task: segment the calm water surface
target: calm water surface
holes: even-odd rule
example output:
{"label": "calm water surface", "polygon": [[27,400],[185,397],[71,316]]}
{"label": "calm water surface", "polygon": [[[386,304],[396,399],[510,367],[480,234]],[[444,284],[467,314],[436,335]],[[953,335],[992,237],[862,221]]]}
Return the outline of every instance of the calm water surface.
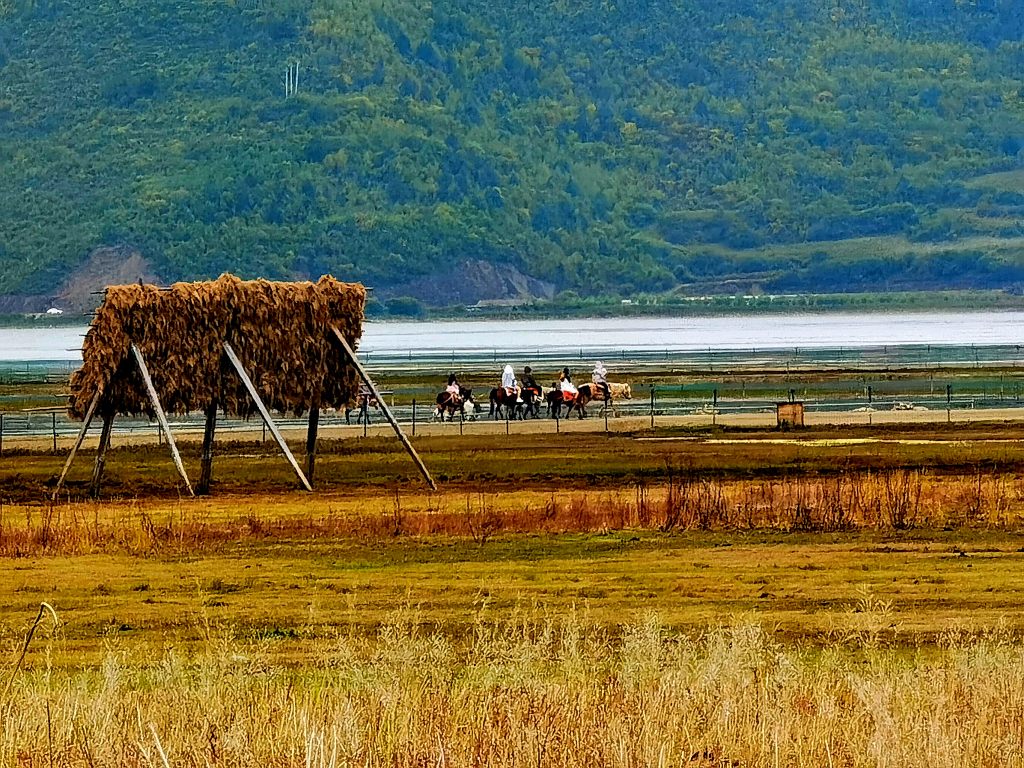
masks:
{"label": "calm water surface", "polygon": [[[550,352],[562,350],[671,350],[675,351],[844,347],[848,348],[921,344],[942,345],[999,345],[1024,343],[1024,312],[839,313],[699,318],[640,318],[498,321],[454,321],[366,323],[360,350],[377,354],[455,351],[462,352],[542,349]],[[81,360],[81,341],[87,328],[81,327],[27,329],[0,328],[0,361]]]}

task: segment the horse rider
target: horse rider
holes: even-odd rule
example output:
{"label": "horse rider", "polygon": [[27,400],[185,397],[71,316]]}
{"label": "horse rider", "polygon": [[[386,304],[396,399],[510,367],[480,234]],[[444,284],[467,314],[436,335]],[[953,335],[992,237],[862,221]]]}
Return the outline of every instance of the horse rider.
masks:
{"label": "horse rider", "polygon": [[516,397],[517,402],[521,402],[520,394],[520,390],[517,384],[513,367],[507,363],[502,372],[501,385],[510,396]]}
{"label": "horse rider", "polygon": [[532,373],[532,369],[529,365],[524,368],[524,374],[522,384],[522,388],[525,390],[531,389],[536,393],[540,393],[542,390]]}
{"label": "horse rider", "polygon": [[456,376],[453,371],[449,376],[447,385],[445,391],[448,394],[450,402],[457,405],[461,402],[461,386],[458,381]]}
{"label": "horse rider", "polygon": [[563,398],[567,400],[573,400],[578,394],[578,390],[572,382],[570,372],[568,366],[563,368],[560,377],[560,389],[563,395]]}
{"label": "horse rider", "polygon": [[592,381],[595,386],[595,390],[598,386],[603,394],[603,399],[608,399],[610,396],[610,388],[607,379],[607,370],[601,361],[597,361],[592,372]]}

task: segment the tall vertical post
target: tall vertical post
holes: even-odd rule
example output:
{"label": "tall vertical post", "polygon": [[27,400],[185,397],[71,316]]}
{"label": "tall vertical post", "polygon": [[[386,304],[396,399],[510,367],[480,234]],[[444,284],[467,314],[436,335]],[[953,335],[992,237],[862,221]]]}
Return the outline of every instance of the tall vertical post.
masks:
{"label": "tall vertical post", "polygon": [[653,430],[655,423],[655,391],[653,383],[650,388],[650,425]]}
{"label": "tall vertical post", "polygon": [[57,452],[57,442],[56,419],[56,412],[52,412],[51,416],[52,418],[52,451],[55,455]]}
{"label": "tall vertical post", "polygon": [[208,495],[212,478],[212,472],[213,450],[218,408],[218,404],[215,399],[207,408],[205,412],[205,423],[201,457],[201,474],[196,490],[197,495]]}
{"label": "tall vertical post", "polygon": [[609,411],[613,401],[610,386],[612,386],[606,380],[602,387],[604,394],[604,404],[605,426],[605,432],[608,433],[608,421]]}
{"label": "tall vertical post", "polygon": [[313,483],[316,456],[318,428],[320,413],[319,397],[310,407],[307,431],[306,448],[306,476],[310,483]]}
{"label": "tall vertical post", "polygon": [[414,397],[412,400],[412,426],[411,430],[414,437],[416,433],[416,400]]}
{"label": "tall vertical post", "polygon": [[100,485],[105,465],[105,455],[110,443],[113,419],[113,413],[105,413],[103,416],[103,423],[100,437],[89,490],[89,496],[94,499],[98,497]]}

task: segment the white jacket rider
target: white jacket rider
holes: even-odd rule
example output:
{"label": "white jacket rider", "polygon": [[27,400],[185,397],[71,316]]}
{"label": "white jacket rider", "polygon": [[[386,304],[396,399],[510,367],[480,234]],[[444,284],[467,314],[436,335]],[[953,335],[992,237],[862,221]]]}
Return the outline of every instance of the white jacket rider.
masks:
{"label": "white jacket rider", "polygon": [[508,363],[504,368],[502,374],[501,385],[505,390],[515,394],[518,398],[519,392],[519,388],[517,384],[513,367]]}
{"label": "white jacket rider", "polygon": [[568,367],[564,367],[560,379],[560,389],[564,395],[565,392],[574,397],[578,394],[578,390],[572,382]]}
{"label": "white jacket rider", "polygon": [[594,384],[603,388],[604,392],[609,392],[607,377],[607,370],[601,361],[596,361],[592,374],[592,380]]}

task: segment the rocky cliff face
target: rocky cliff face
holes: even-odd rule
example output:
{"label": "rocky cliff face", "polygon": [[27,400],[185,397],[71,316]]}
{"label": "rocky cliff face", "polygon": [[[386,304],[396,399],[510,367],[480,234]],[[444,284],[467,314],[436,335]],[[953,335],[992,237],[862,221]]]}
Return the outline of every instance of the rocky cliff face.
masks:
{"label": "rocky cliff face", "polygon": [[444,306],[462,304],[473,304],[480,301],[499,300],[528,301],[537,298],[552,298],[554,294],[554,285],[526,275],[512,265],[491,263],[481,260],[460,260],[440,269],[436,275],[411,281],[401,282],[388,286],[375,286],[375,293],[382,299],[401,296],[411,296],[433,306]]}
{"label": "rocky cliff face", "polygon": [[109,285],[133,283],[140,280],[146,283],[159,283],[160,279],[140,251],[129,245],[100,246],[92,251],[86,261],[70,275],[56,293],[52,303],[65,311],[80,312],[90,312],[100,303],[102,290]]}

